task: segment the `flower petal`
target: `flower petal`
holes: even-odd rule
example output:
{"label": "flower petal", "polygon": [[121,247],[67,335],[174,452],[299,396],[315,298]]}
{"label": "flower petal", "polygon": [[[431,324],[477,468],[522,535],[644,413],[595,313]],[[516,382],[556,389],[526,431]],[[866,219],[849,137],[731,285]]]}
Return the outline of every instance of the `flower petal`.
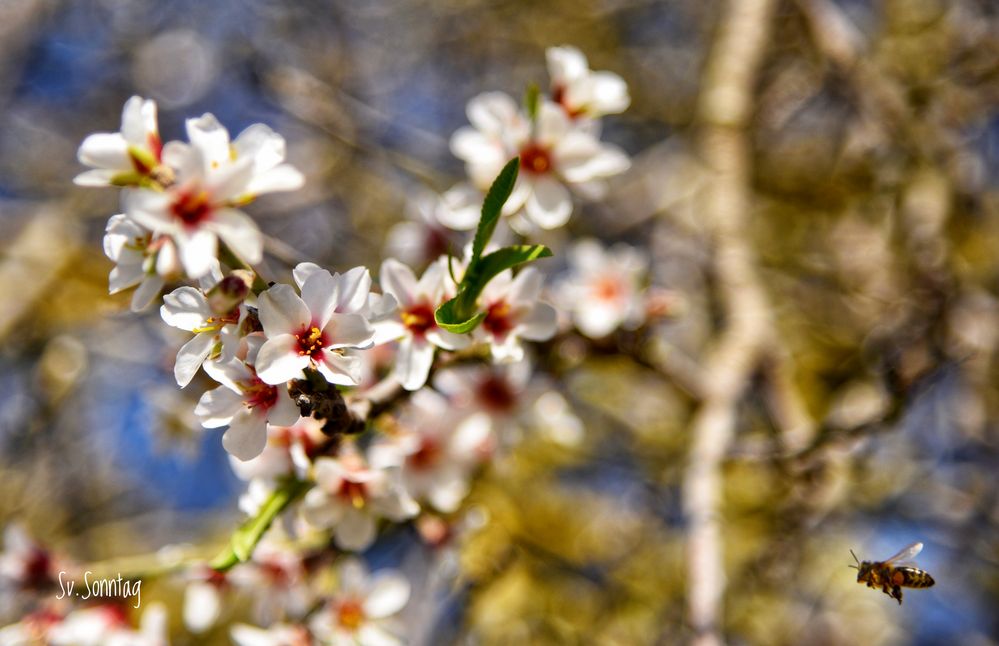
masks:
{"label": "flower petal", "polygon": [[529,218],[543,229],[554,229],[562,226],[568,221],[573,209],[571,200],[568,190],[558,181],[550,177],[544,176],[536,180],[532,191],[526,202],[526,211]]}
{"label": "flower petal", "polygon": [[379,273],[379,281],[383,292],[391,294],[403,308],[412,304],[417,292],[417,280],[411,268],[392,258],[388,258],[382,263]]}
{"label": "flower petal", "polygon": [[376,523],[374,518],[367,513],[349,507],[341,520],[337,524],[334,530],[334,543],[341,549],[355,551],[362,551],[373,543],[376,535]]}
{"label": "flower petal", "polygon": [[258,316],[265,333],[269,338],[284,334],[295,334],[307,328],[311,323],[311,313],[305,302],[297,295],[291,285],[279,284],[273,286],[258,296]]}
{"label": "flower petal", "polygon": [[395,572],[379,572],[373,576],[368,594],[363,604],[364,614],[368,617],[376,619],[384,618],[395,614],[401,610],[409,600],[411,589],[409,582],[404,576]]}
{"label": "flower petal", "polygon": [[204,225],[215,232],[239,258],[252,265],[261,262],[263,255],[263,237],[255,222],[243,212],[235,209],[217,209],[213,213],[210,221]]}
{"label": "flower petal", "polygon": [[346,314],[334,313],[323,331],[329,335],[329,348],[334,349],[348,347],[363,347],[370,344],[374,334],[374,330],[366,318],[358,314]]}
{"label": "flower petal", "polygon": [[260,349],[256,359],[256,366],[257,375],[263,382],[274,385],[283,384],[289,380],[303,377],[303,372],[310,362],[310,357],[298,354],[298,339],[292,334],[283,334],[269,338]]}
{"label": "flower petal", "polygon": [[419,390],[426,382],[431,366],[433,362],[435,347],[426,341],[409,336],[400,341],[393,373],[405,390],[412,391]]}
{"label": "flower petal", "polygon": [[205,325],[208,318],[212,316],[212,312],[203,293],[194,287],[183,286],[164,296],[164,303],[160,309],[161,316],[165,323],[183,330],[192,331]]}
{"label": "flower petal", "polygon": [[214,344],[214,333],[202,333],[196,335],[179,349],[177,356],[174,371],[175,378],[179,386],[183,388],[188,385],[210,352]]}
{"label": "flower petal", "polygon": [[360,383],[363,364],[360,357],[340,354],[335,352],[325,352],[321,361],[317,362],[316,368],[330,384],[348,386],[355,386]]}
{"label": "flower petal", "polygon": [[243,407],[236,413],[222,439],[223,446],[227,452],[242,461],[253,459],[262,453],[267,443],[266,421],[264,416],[250,409]]}
{"label": "flower petal", "polygon": [[194,411],[201,421],[202,426],[206,428],[217,428],[227,425],[239,411],[243,409],[243,396],[225,387],[219,387],[203,393]]}

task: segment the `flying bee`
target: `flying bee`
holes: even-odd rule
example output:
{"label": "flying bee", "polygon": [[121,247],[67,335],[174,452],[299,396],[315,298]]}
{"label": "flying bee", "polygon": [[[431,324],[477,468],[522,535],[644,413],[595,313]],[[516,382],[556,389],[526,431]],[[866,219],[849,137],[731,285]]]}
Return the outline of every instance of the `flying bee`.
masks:
{"label": "flying bee", "polygon": [[884,593],[898,601],[900,606],[902,602],[902,587],[921,588],[927,588],[933,586],[935,582],[931,575],[925,571],[917,568],[911,561],[922,549],[924,545],[920,542],[916,542],[902,549],[898,553],[883,561],[860,561],[850,550],[857,564],[849,566],[858,569],[857,583],[866,583],[869,588],[880,587]]}

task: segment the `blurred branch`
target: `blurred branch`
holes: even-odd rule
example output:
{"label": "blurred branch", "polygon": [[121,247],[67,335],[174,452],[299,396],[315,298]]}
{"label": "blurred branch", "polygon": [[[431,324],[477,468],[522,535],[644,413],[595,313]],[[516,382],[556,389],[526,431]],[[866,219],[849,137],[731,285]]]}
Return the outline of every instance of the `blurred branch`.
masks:
{"label": "blurred branch", "polygon": [[734,433],[737,406],[768,338],[769,307],[757,274],[753,253],[745,238],[745,218],[751,206],[750,144],[744,130],[751,116],[754,84],[770,34],[771,20],[776,3],[771,0],[729,0],[723,8],[717,33],[708,55],[697,113],[702,126],[699,144],[700,155],[715,179],[705,191],[704,215],[715,246],[714,269],[719,301],[727,324],[707,358],[705,372],[705,398],[691,422],[692,446],[683,482],[683,500],[687,523],[687,613],[694,635],[692,643],[706,646],[723,643],[720,633],[721,602],[725,586],[719,521],[720,467]]}

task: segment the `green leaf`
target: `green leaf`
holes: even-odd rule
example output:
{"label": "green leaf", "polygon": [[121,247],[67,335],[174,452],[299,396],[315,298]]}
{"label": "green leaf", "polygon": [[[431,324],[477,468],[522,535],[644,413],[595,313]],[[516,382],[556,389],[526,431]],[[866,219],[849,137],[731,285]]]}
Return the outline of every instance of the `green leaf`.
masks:
{"label": "green leaf", "polygon": [[496,227],[504,205],[511,194],[517,178],[519,167],[519,157],[515,157],[507,163],[501,171],[485,196],[480,219],[473,242],[471,265],[478,260],[489,241]]}
{"label": "green leaf", "polygon": [[440,327],[451,332],[461,334],[471,332],[485,318],[486,312],[479,312],[473,315],[478,297],[490,280],[503,271],[521,264],[553,255],[550,249],[543,245],[521,245],[502,248],[481,258],[467,270],[457,296],[441,305],[435,313],[435,320]]}
{"label": "green leaf", "polygon": [[232,535],[228,546],[217,555],[210,563],[210,567],[220,572],[226,571],[238,563],[249,560],[257,544],[275,519],[283,510],[312,486],[312,482],[289,480],[272,493],[261,507],[256,516],[246,521]]}
{"label": "green leaf", "polygon": [[537,118],[540,102],[540,90],[537,83],[531,83],[527,88],[524,99],[524,104],[527,115],[532,122],[536,120]]}
{"label": "green leaf", "polygon": [[457,298],[452,298],[439,306],[435,312],[435,320],[438,326],[450,332],[457,334],[465,334],[471,332],[485,318],[486,313],[482,312],[469,316],[460,316],[456,313],[455,308],[457,304]]}

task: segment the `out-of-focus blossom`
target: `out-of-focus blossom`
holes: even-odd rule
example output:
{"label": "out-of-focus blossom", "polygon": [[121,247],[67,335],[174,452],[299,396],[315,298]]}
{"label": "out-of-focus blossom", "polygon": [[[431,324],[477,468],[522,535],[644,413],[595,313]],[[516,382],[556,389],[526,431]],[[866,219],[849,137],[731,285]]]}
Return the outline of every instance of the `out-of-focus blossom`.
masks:
{"label": "out-of-focus blossom", "polygon": [[138,286],[132,296],[130,307],[132,311],[138,312],[148,307],[159,294],[167,280],[178,278],[183,274],[172,238],[164,236],[155,237],[148,231],[122,214],[112,216],[108,223],[103,243],[105,255],[116,264],[109,275],[109,293],[114,294],[134,286]]}
{"label": "out-of-focus blossom", "polygon": [[170,142],[163,149],[163,161],[176,171],[175,181],[162,190],[128,189],[123,194],[126,215],[154,233],[171,236],[177,245],[181,263],[190,277],[199,278],[210,271],[210,260],[217,257],[219,238],[243,261],[252,264],[261,262],[263,243],[261,233],[252,219],[234,207],[247,203],[260,194],[299,188],[304,180],[298,171],[284,162],[285,143],[283,138],[262,124],[251,126],[230,143],[227,130],[209,113],[186,122],[190,143]]}
{"label": "out-of-focus blossom", "polygon": [[304,377],[304,370],[309,367],[317,369],[329,383],[339,385],[357,385],[361,377],[361,364],[358,358],[345,353],[345,349],[371,347],[374,331],[366,318],[359,313],[367,307],[371,280],[368,270],[360,266],[342,274],[332,274],[313,265],[301,264],[295,269],[295,277],[301,289],[300,297],[290,285],[278,284],[260,295],[258,315],[267,340],[257,355],[257,374],[266,384],[280,384],[292,379]]}
{"label": "out-of-focus blossom", "polygon": [[194,634],[200,634],[205,632],[215,625],[222,612],[222,593],[230,587],[226,575],[204,566],[195,569],[188,574],[190,580],[185,588],[182,612],[183,621],[186,628]]}
{"label": "out-of-focus blossom", "polygon": [[78,152],[78,161],[94,169],[80,174],[73,181],[79,186],[135,185],[158,168],[161,162],[162,143],[158,132],[156,103],[134,95],[124,105],[120,132],[114,133],[96,133],[88,136],[81,145]]}
{"label": "out-of-focus blossom", "polygon": [[635,328],[644,321],[645,307],[642,283],[648,268],[648,259],[643,253],[621,242],[606,251],[596,240],[587,239],[576,243],[568,253],[569,271],[567,276],[555,286],[555,293],[561,308],[571,313],[574,324],[585,335],[592,338],[600,338],[609,334],[622,325],[628,328]]}
{"label": "out-of-focus blossom", "polygon": [[413,267],[424,267],[454,247],[460,246],[455,233],[450,229],[462,229],[446,222],[451,211],[444,203],[444,197],[428,191],[418,193],[407,203],[405,211],[406,219],[391,227],[386,237],[385,256],[399,259],[404,263]]}
{"label": "out-of-focus blossom", "polygon": [[50,551],[33,540],[21,525],[12,522],[4,530],[4,541],[3,550],[0,554],[0,581],[12,581],[18,588],[39,589],[54,583],[58,569],[66,566],[60,563],[58,568],[54,557]]}
{"label": "out-of-focus blossom", "polygon": [[223,445],[227,452],[241,460],[248,460],[259,456],[267,444],[267,422],[282,426],[291,426],[299,419],[299,411],[284,385],[268,385],[257,376],[253,364],[263,339],[258,335],[245,338],[250,348],[247,357],[243,360],[236,358],[224,363],[210,362],[205,364],[206,372],[223,386],[203,393],[195,411],[206,428],[228,427],[223,437]]}
{"label": "out-of-focus blossom", "polygon": [[434,312],[438,306],[453,294],[454,287],[446,268],[447,258],[439,259],[429,267],[418,281],[412,270],[398,261],[390,258],[383,262],[379,275],[382,289],[398,302],[398,309],[394,316],[384,318],[375,325],[377,343],[396,339],[399,343],[393,374],[405,389],[412,391],[421,388],[426,382],[433,360],[436,348],[454,350],[466,347],[472,342],[469,337],[452,333],[437,327]]}
{"label": "out-of-focus blossom", "polygon": [[389,570],[380,571],[371,576],[359,560],[351,558],[344,561],[339,569],[339,589],[326,605],[313,616],[309,628],[325,643],[334,646],[389,646],[403,643],[399,636],[399,628],[393,618],[408,602],[410,594],[410,583],[400,573]]}
{"label": "out-of-focus blossom", "polygon": [[166,611],[162,604],[155,603],[148,606],[143,613],[138,630],[133,629],[128,620],[123,607],[111,604],[85,608],[72,612],[61,622],[50,627],[47,632],[48,643],[52,646],[167,646],[167,622]]}
{"label": "out-of-focus blossom", "polygon": [[451,406],[446,398],[432,390],[422,389],[413,394],[408,407],[399,419],[398,434],[381,442],[372,451],[384,452],[384,462],[394,461],[402,466],[402,480],[407,491],[417,498],[429,501],[432,506],[444,513],[454,512],[468,493],[470,473],[489,451],[491,444],[491,425],[487,416],[467,413]]}
{"label": "out-of-focus blossom", "polygon": [[480,306],[487,314],[475,332],[477,337],[489,344],[494,360],[502,362],[521,361],[525,353],[519,340],[544,341],[555,335],[557,324],[557,314],[552,306],[539,300],[542,284],[542,276],[534,267],[528,267],[514,277],[509,270],[500,273],[486,285],[479,299]]}
{"label": "out-of-focus blossom", "polygon": [[230,637],[237,646],[313,646],[314,642],[306,627],[281,623],[273,625],[268,629],[259,628],[245,624],[234,624],[230,630]]}
{"label": "out-of-focus blossom", "polygon": [[195,336],[180,348],[177,354],[174,371],[175,379],[180,387],[186,386],[209,357],[225,361],[232,356],[238,336],[237,327],[242,312],[238,307],[228,312],[215,312],[202,290],[189,286],[183,286],[164,296],[160,311],[162,319],[171,326],[194,333]]}
{"label": "out-of-focus blossom", "polygon": [[311,525],[321,528],[333,528],[334,541],[340,549],[362,551],[373,543],[376,535],[378,518],[385,518],[398,522],[416,516],[420,507],[402,487],[398,464],[370,463],[349,445],[344,447],[336,458],[319,458],[314,465],[317,485],[306,494],[302,507],[304,519]]}
{"label": "out-of-focus blossom", "polygon": [[603,71],[591,71],[585,56],[579,49],[571,46],[549,47],[545,52],[551,82],[552,100],[561,105],[571,118],[583,117],[598,118],[604,115],[622,112],[631,104],[627,86],[621,77],[611,72]]}
{"label": "out-of-focus blossom", "polygon": [[46,645],[50,643],[48,638],[51,631],[63,621],[64,617],[61,613],[49,608],[43,608],[26,615],[18,622],[0,628],[0,643],[4,646],[33,646]]}
{"label": "out-of-focus blossom", "polygon": [[549,230],[564,225],[572,213],[572,200],[567,185],[589,198],[599,197],[605,189],[604,180],[625,170],[631,165],[627,155],[618,147],[600,142],[589,129],[576,127],[560,105],[548,101],[542,102],[534,122],[521,112],[512,98],[501,92],[490,92],[475,97],[468,103],[467,114],[472,127],[460,128],[451,139],[451,151],[466,162],[466,169],[474,185],[483,190],[489,187],[507,161],[515,156],[520,156],[520,172],[513,190],[503,209],[503,214],[510,215],[523,210],[527,221],[513,220],[512,224],[526,230],[534,226]]}

